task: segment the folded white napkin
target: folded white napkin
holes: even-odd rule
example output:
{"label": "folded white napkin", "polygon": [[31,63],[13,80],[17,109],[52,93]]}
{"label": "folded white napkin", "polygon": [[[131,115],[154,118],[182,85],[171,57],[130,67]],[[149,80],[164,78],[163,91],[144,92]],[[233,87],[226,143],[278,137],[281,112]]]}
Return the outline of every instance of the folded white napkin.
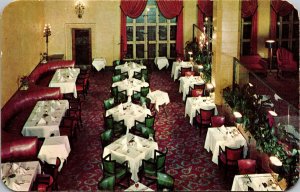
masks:
{"label": "folded white napkin", "polygon": [[52,116],[50,117],[51,119],[51,121],[56,121],[56,118]]}
{"label": "folded white napkin", "polygon": [[62,75],[59,79],[60,82],[63,82],[65,80],[63,76]]}
{"label": "folded white napkin", "polygon": [[51,113],[55,112],[55,109],[52,107],[50,107],[50,111]]}
{"label": "folded white napkin", "polygon": [[74,71],[75,73],[76,70],[73,66],[72,71]]}
{"label": "folded white napkin", "polygon": [[45,122],[47,121],[43,118],[41,118],[38,123],[39,125],[47,123]]}
{"label": "folded white napkin", "polygon": [[59,107],[61,105],[60,101],[56,101],[56,105]]}
{"label": "folded white napkin", "polygon": [[36,111],[37,112],[41,112],[41,110],[40,106],[39,106]]}
{"label": "folded white napkin", "polygon": [[137,149],[142,149],[143,147],[141,142],[139,138],[137,137],[134,138],[134,139],[137,145]]}
{"label": "folded white napkin", "polygon": [[121,141],[122,146],[123,145],[126,145],[127,147],[127,141],[128,141],[127,137],[124,137]]}
{"label": "folded white napkin", "polygon": [[17,169],[16,173],[23,175],[26,174],[27,170],[25,168],[21,167],[18,168],[20,169]]}
{"label": "folded white napkin", "polygon": [[16,170],[20,167],[20,164],[14,163],[12,165],[12,169],[15,174]]}
{"label": "folded white napkin", "polygon": [[33,120],[37,120],[38,118],[36,114],[35,114],[32,119]]}

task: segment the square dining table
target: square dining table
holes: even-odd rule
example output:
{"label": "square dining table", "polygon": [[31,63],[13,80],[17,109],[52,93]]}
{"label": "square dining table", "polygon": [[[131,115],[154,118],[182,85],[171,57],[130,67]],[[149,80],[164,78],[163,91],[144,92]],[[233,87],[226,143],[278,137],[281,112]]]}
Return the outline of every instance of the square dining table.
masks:
{"label": "square dining table", "polygon": [[66,110],[69,108],[69,104],[68,100],[46,100],[44,101],[38,101],[35,106],[23,127],[22,132],[21,132],[23,136],[36,136],[40,138],[46,138],[52,136],[60,136],[59,127],[62,118],[65,114]]}
{"label": "square dining table", "polygon": [[142,160],[145,159],[154,158],[154,149],[158,150],[158,145],[155,141],[147,139],[128,133],[104,148],[103,154],[103,158],[109,154],[113,155],[111,157],[112,159],[117,161],[117,162],[121,163],[127,160],[129,165],[130,171],[132,175],[131,179],[135,181],[135,182],[139,181],[138,174],[139,168],[142,164]]}
{"label": "square dining table", "polygon": [[180,80],[179,93],[183,92],[182,100],[185,101],[186,99],[186,97],[189,93],[189,87],[194,87],[194,84],[203,84],[206,82],[199,76],[183,76],[185,77],[180,77],[179,80]]}
{"label": "square dining table", "polygon": [[49,84],[49,87],[60,87],[61,94],[62,93],[73,93],[75,98],[77,98],[76,81],[78,76],[80,72],[80,68],[60,68],[62,69],[57,69],[51,80]]}
{"label": "square dining table", "polygon": [[102,57],[98,58],[94,58],[92,64],[93,67],[94,65],[94,68],[98,71],[102,70],[100,69],[105,69],[106,63],[106,59]]}
{"label": "square dining table", "polygon": [[240,146],[244,146],[243,156],[246,157],[248,149],[247,146],[247,142],[246,140],[236,127],[230,127],[220,126],[222,127],[218,127],[208,128],[208,129],[205,141],[204,147],[208,152],[212,151],[212,161],[216,164],[218,164],[219,147],[221,147],[224,151],[226,146],[233,148],[239,148]]}
{"label": "square dining table", "polygon": [[114,68],[116,69],[120,69],[121,71],[121,73],[128,72],[128,77],[131,78],[134,76],[134,72],[141,72],[141,69],[146,69],[146,66],[139,64],[138,64],[134,62],[126,62],[125,64],[119,65]]}
{"label": "square dining table", "polygon": [[164,67],[168,68],[169,64],[168,59],[165,57],[155,57],[155,58],[154,62],[156,66],[157,66],[159,70],[163,69]]}
{"label": "square dining table", "polygon": [[190,62],[181,61],[181,62],[176,61],[174,62],[173,62],[171,74],[171,77],[173,77],[174,81],[178,79],[179,75],[180,77],[179,71],[181,68],[182,67],[191,67],[193,71],[193,64]]}
{"label": "square dining table", "polygon": [[122,91],[125,90],[127,91],[127,95],[129,96],[133,95],[133,92],[136,91],[140,92],[141,91],[141,87],[149,87],[149,83],[138,79],[132,78],[128,78],[130,79],[125,79],[121,81],[116,82],[112,84],[112,87],[118,87],[118,91]]}
{"label": "square dining table", "polygon": [[26,161],[22,162],[13,162],[1,163],[1,173],[2,181],[7,187],[13,191],[31,191],[34,182],[36,177],[36,175],[41,173],[41,167],[39,161]]}
{"label": "square dining table", "polygon": [[283,191],[278,184],[274,179],[271,173],[260,173],[262,174],[235,175],[232,185],[231,191],[248,191],[252,190],[257,191]]}
{"label": "square dining table", "polygon": [[63,165],[70,153],[71,149],[68,137],[66,136],[57,136],[53,137],[50,137],[45,139],[41,148],[38,154],[38,158],[43,162],[45,161],[49,164],[55,165],[56,163],[56,158],[59,157],[61,161],[61,166],[60,164],[59,171],[60,171],[63,166]]}
{"label": "square dining table", "polygon": [[144,122],[147,115],[151,115],[151,113],[150,109],[146,108],[145,106],[141,106],[130,102],[126,102],[128,103],[123,103],[116,106],[106,111],[106,116],[112,115],[115,122],[116,121],[124,120],[124,123],[127,127],[127,133],[129,132],[129,128],[130,130],[135,124],[135,120],[142,122]]}
{"label": "square dining table", "polygon": [[216,106],[212,99],[209,97],[189,97],[186,99],[185,114],[185,118],[188,114],[190,119],[190,124],[193,125],[193,119],[196,115],[196,111],[198,111],[198,113],[200,109],[204,109],[208,110],[214,108],[214,114],[217,115],[218,113],[217,107]]}

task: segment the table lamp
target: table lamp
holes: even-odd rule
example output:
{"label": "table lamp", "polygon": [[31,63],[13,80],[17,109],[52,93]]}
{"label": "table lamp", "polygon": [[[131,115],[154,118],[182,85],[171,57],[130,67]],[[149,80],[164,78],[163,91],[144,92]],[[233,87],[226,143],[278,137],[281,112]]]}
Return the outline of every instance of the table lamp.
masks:
{"label": "table lamp", "polygon": [[277,158],[279,157],[274,156],[270,156],[269,159],[269,166],[272,171],[272,173],[271,173],[273,178],[274,178],[276,186],[277,185],[279,185],[278,180],[278,175],[280,175],[283,171],[283,166],[282,162]]}
{"label": "table lamp", "polygon": [[209,95],[210,98],[211,96],[212,91],[213,93],[214,87],[212,83],[207,83],[206,86],[206,90],[208,91]]}

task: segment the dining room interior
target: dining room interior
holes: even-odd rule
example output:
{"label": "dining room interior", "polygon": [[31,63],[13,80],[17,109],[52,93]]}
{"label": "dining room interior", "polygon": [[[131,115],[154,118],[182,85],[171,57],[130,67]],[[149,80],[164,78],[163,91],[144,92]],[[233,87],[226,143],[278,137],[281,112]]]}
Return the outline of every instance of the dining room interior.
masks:
{"label": "dining room interior", "polygon": [[1,116],[1,189],[17,191],[285,191],[299,191],[299,139],[299,11],[300,3],[295,0],[116,0],[65,0],[61,1],[43,0],[4,0],[0,6]]}

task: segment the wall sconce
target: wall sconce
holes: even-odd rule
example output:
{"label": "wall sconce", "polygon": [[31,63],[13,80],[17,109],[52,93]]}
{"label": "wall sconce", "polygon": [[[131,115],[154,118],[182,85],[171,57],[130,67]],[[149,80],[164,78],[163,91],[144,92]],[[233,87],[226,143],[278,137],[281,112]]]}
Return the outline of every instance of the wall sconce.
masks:
{"label": "wall sconce", "polygon": [[82,18],[82,17],[84,13],[85,6],[84,3],[83,4],[80,0],[76,2],[75,7],[75,11],[78,16],[78,18]]}

